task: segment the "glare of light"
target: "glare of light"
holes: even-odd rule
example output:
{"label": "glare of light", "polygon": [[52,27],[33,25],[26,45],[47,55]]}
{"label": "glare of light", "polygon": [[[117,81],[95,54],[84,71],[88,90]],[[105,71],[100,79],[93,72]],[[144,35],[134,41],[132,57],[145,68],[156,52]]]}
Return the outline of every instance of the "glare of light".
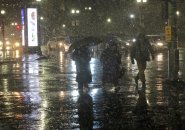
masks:
{"label": "glare of light", "polygon": [[7,86],[8,88],[8,79],[3,79],[4,92],[7,92],[8,91]]}
{"label": "glare of light", "polygon": [[108,18],[107,21],[109,24],[111,22],[111,18]]}
{"label": "glare of light", "polygon": [[136,42],[136,39],[134,38],[131,40],[134,42]]}
{"label": "glare of light", "polygon": [[10,24],[13,26],[16,24],[12,23]]}
{"label": "glare of light", "polygon": [[141,1],[142,0],[138,0],[136,1],[140,3]]}
{"label": "glare of light", "polygon": [[44,20],[44,17],[41,16],[40,19],[43,20]]}
{"label": "glare of light", "polygon": [[180,14],[180,12],[178,11],[176,11],[176,15],[179,16]]}
{"label": "glare of light", "polygon": [[1,14],[4,15],[6,13],[5,10],[1,10]]}
{"label": "glare of light", "polygon": [[14,36],[16,34],[12,33],[11,36]]}
{"label": "glare of light", "polygon": [[61,55],[59,55],[60,57],[60,62],[63,63],[64,58],[64,54],[61,50],[59,54]]}
{"label": "glare of light", "polygon": [[130,14],[130,18],[132,19],[136,17],[135,16],[134,14]]}
{"label": "glare of light", "polygon": [[89,7],[89,10],[92,10],[92,7]]}
{"label": "glare of light", "polygon": [[75,12],[74,8],[73,10],[72,8],[71,13],[74,14]]}
{"label": "glare of light", "polygon": [[77,96],[79,96],[79,94],[78,90],[73,90],[71,93],[71,94],[73,97],[73,99],[77,99]]}
{"label": "glare of light", "polygon": [[19,58],[20,57],[20,53],[19,50],[16,50],[15,53],[15,58]]}
{"label": "glare of light", "polygon": [[159,46],[163,46],[163,43],[162,42],[158,42],[157,45]]}
{"label": "glare of light", "polygon": [[63,92],[62,90],[59,95],[61,98],[64,98],[65,94],[64,90]]}
{"label": "glare of light", "polygon": [[92,96],[96,95],[98,93],[99,89],[93,89],[91,92]]}
{"label": "glare of light", "polygon": [[15,43],[15,47],[19,47],[21,45],[19,44],[21,43],[17,42]]}
{"label": "glare of light", "polygon": [[157,55],[157,61],[163,61],[163,54],[161,53]]}
{"label": "glare of light", "polygon": [[[45,119],[46,121],[46,114],[47,116],[46,111],[41,111],[40,116],[40,128],[39,126],[38,130],[45,130],[46,128],[46,124]],[[42,104],[43,107],[41,108],[44,109],[48,108],[48,102],[47,101],[43,101]]]}
{"label": "glare of light", "polygon": [[69,45],[64,44],[65,51],[68,51],[69,49]]}
{"label": "glare of light", "polygon": [[148,0],[143,0],[143,3],[146,3],[147,1]]}
{"label": "glare of light", "polygon": [[13,23],[16,25],[17,25],[17,23]]}
{"label": "glare of light", "polygon": [[6,45],[10,45],[10,42],[8,41],[6,41]]}
{"label": "glare of light", "polygon": [[130,46],[130,42],[129,44],[127,41],[126,46]]}
{"label": "glare of light", "polygon": [[59,46],[62,46],[64,44],[61,42],[60,41]]}
{"label": "glare of light", "polygon": [[138,3],[142,3],[140,2],[146,3],[148,1],[146,0],[137,0]]}
{"label": "glare of light", "polygon": [[76,71],[76,68],[75,61],[72,61],[71,64],[72,71]]}
{"label": "glare of light", "polygon": [[3,45],[3,43],[4,42],[0,41],[0,45]]}
{"label": "glare of light", "polygon": [[81,12],[78,10],[76,10],[76,13],[79,14]]}
{"label": "glare of light", "polygon": [[37,2],[41,2],[41,0],[36,0]]}
{"label": "glare of light", "polygon": [[6,50],[10,50],[11,49],[8,45],[8,47],[6,47]]}
{"label": "glare of light", "polygon": [[64,28],[67,26],[64,24],[61,26]]}
{"label": "glare of light", "polygon": [[87,8],[89,7],[85,7],[85,10],[89,9]]}

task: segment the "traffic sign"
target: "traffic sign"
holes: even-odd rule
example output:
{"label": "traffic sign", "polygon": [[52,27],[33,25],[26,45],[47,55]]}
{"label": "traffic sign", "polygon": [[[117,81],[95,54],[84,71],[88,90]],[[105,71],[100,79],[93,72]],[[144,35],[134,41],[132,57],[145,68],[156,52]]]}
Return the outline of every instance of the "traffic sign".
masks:
{"label": "traffic sign", "polygon": [[165,26],[165,40],[167,41],[171,41],[172,39],[172,31],[171,26]]}

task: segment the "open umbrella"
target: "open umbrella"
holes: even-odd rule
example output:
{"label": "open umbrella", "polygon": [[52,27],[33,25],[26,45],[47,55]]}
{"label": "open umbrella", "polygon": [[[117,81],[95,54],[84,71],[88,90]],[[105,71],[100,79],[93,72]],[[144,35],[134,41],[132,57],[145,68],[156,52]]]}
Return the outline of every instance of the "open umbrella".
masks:
{"label": "open umbrella", "polygon": [[88,36],[88,37],[83,38],[73,43],[72,44],[69,48],[68,52],[70,53],[70,52],[74,51],[74,50],[84,46],[89,46],[87,47],[95,46],[102,42],[102,40],[100,38],[92,36]]}

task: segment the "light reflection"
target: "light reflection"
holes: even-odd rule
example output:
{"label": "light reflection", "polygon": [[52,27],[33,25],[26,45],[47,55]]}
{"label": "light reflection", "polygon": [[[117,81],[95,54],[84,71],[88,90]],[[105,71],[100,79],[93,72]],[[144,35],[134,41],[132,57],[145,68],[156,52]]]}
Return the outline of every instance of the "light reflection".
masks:
{"label": "light reflection", "polygon": [[59,53],[60,62],[63,63],[64,58],[64,54],[61,50]]}
{"label": "light reflection", "polygon": [[95,58],[91,58],[90,65],[91,73],[94,74],[96,70],[95,69]]}
{"label": "light reflection", "polygon": [[8,79],[3,79],[3,82],[4,92],[8,92]]}
{"label": "light reflection", "polygon": [[77,96],[78,98],[79,94],[78,90],[73,90],[71,93],[71,94],[73,98],[73,100],[76,100],[77,102]]}
{"label": "light reflection", "polygon": [[75,72],[76,72],[76,68],[75,61],[71,61],[71,70]]}
{"label": "light reflection", "polygon": [[15,53],[15,58],[20,58],[20,54],[19,50],[16,50]]}
{"label": "light reflection", "polygon": [[65,96],[65,92],[63,91],[62,90],[59,94],[59,96],[61,99],[62,100],[63,100]]}
{"label": "light reflection", "polygon": [[157,61],[163,61],[163,54],[161,53],[160,52],[157,56]]}
{"label": "light reflection", "polygon": [[94,96],[98,93],[99,89],[93,89],[90,94],[93,96]]}

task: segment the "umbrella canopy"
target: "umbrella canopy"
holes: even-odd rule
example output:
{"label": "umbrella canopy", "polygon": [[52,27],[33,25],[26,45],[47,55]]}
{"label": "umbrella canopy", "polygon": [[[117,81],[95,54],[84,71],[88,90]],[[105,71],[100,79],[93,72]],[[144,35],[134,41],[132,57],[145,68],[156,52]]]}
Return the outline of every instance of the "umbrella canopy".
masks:
{"label": "umbrella canopy", "polygon": [[83,38],[75,42],[70,46],[68,51],[69,53],[75,50],[76,49],[77,49],[84,46],[89,46],[87,47],[95,46],[102,42],[102,40],[100,38],[92,36],[88,36],[88,37]]}

